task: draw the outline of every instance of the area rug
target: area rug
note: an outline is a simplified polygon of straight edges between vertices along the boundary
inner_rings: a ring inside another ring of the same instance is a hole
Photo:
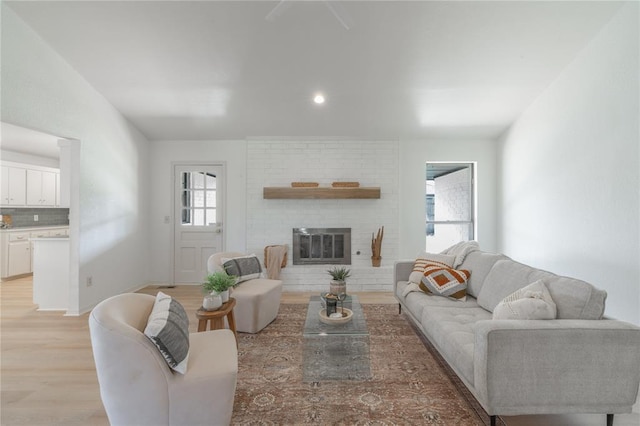
[[[397,305],[363,305],[370,335],[371,379],[363,381],[323,381],[304,383],[302,374],[303,352],[303,329],[307,305],[281,305],[277,319],[257,335],[239,333],[239,368],[232,424],[243,425],[292,425],[315,424],[348,425],[396,425],[419,424],[448,425],[489,425],[489,417],[469,394],[465,392],[431,351],[424,344],[403,315],[399,315]]]

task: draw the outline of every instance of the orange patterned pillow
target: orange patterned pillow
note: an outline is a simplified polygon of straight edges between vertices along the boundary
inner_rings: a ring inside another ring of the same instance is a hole
[[[421,252],[414,262],[414,266],[408,281],[418,284],[420,283],[423,277],[425,268],[428,265],[436,265],[442,267],[452,267],[455,256]]]
[[[469,270],[456,270],[449,267],[444,267],[436,265],[426,265],[423,276],[419,286],[423,292],[462,301],[466,300],[467,282],[471,274]]]

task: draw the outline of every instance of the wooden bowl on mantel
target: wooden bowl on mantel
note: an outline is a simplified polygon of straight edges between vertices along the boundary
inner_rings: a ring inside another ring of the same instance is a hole
[[[332,187],[337,188],[357,188],[360,186],[359,182],[332,182]]]

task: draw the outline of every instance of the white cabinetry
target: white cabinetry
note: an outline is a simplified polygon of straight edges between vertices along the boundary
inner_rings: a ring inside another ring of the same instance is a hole
[[[60,205],[60,170],[55,168],[3,161],[1,165],[0,188],[0,206],[23,207],[55,207]]]
[[[12,232],[8,234],[6,249],[6,262],[7,260],[6,276],[11,276],[31,273],[31,245],[29,240],[30,232]]]
[[[26,169],[17,167],[5,166],[1,166],[1,174],[0,178],[1,182],[0,189],[0,204],[13,206],[26,204]]]
[[[64,237],[68,236],[68,227],[37,228],[39,229],[29,228],[18,230],[2,230],[0,233],[0,278],[6,278],[33,272],[33,260],[34,246],[30,238]]]
[[[56,175],[54,172],[35,170],[27,170],[27,206],[50,206],[52,207],[56,205]]]
[[[55,183],[56,187],[55,192],[55,204],[57,207],[61,206],[61,198],[60,177],[60,173],[56,173],[55,176]]]

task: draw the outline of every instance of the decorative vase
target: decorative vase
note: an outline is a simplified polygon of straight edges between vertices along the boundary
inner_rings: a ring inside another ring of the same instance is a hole
[[[337,299],[336,299],[328,298],[330,299],[326,299],[326,313],[327,317],[328,317],[332,316],[330,315],[337,312]]]
[[[345,281],[341,281],[331,280],[330,283],[330,293],[337,295],[340,294],[346,294],[346,283]]]
[[[219,309],[222,305],[222,299],[220,295],[221,294],[216,293],[206,294],[203,300],[203,308],[208,311],[213,311]]]
[[[230,290],[228,289],[220,293],[221,299],[222,299],[222,303],[225,303],[229,301],[230,294]]]
[[[374,267],[380,267],[381,263],[381,256],[372,256],[371,258],[373,268]]]

